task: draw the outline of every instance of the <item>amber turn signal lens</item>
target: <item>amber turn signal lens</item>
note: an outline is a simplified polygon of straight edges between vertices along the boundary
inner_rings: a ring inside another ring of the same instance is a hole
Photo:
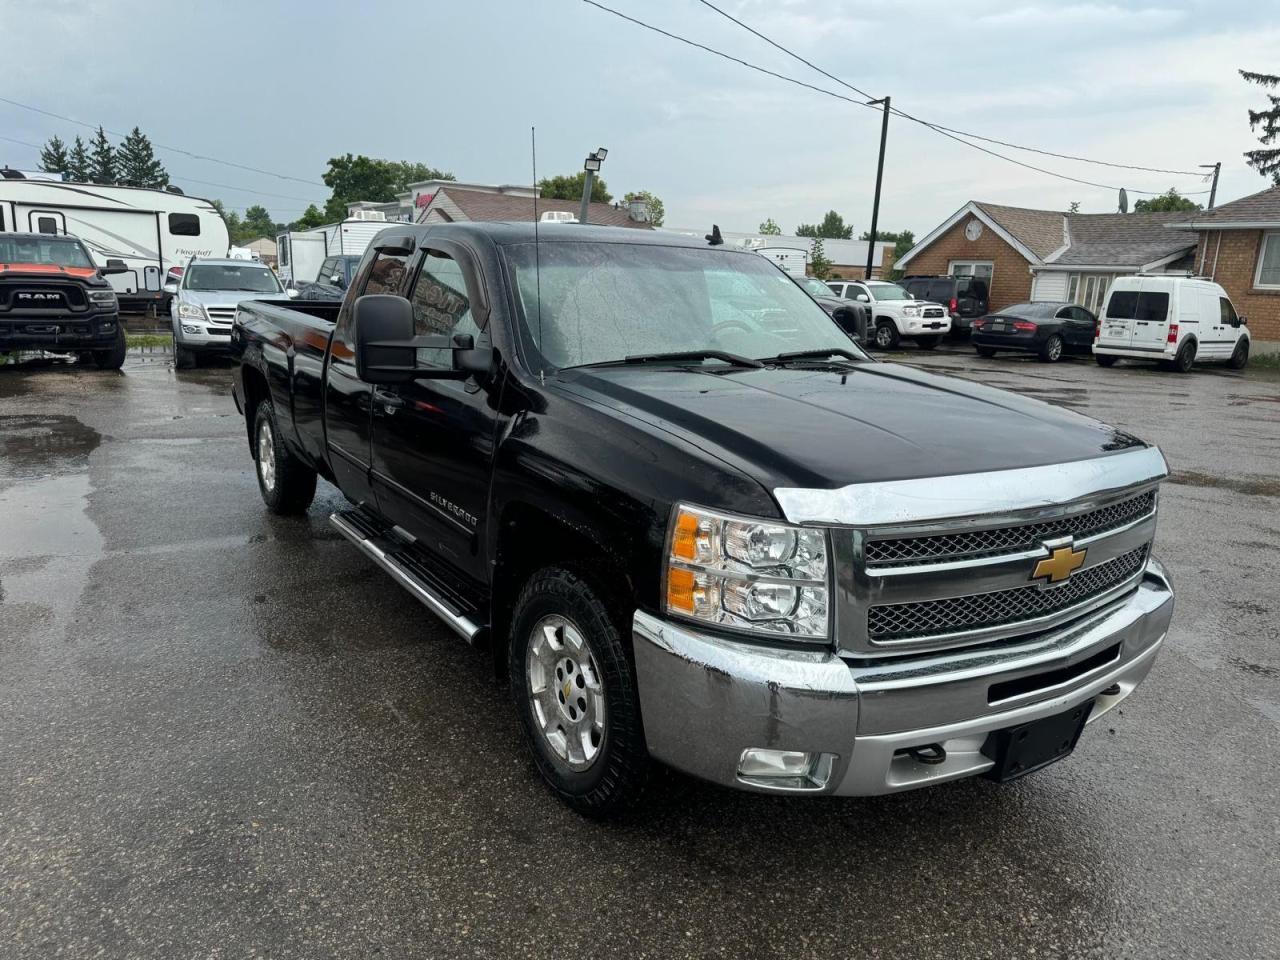
[[[667,581],[667,601],[668,609],[692,615],[694,611],[694,597],[695,575],[693,571],[673,566],[668,568]]]
[[[680,512],[677,517],[671,545],[671,553],[673,557],[691,561],[695,559],[697,547],[698,517],[692,513]]]

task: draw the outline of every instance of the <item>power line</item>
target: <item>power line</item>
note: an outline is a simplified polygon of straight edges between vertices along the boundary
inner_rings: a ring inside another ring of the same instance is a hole
[[[874,105],[760,66],[706,45],[668,31],[630,16],[594,0],[582,0],[587,4],[648,30],[738,64],[752,70],[800,87],[852,104],[871,109],[877,109]],[[1082,179],[1020,161],[963,139],[954,133],[893,108],[891,112],[917,123],[955,141],[1005,161],[1043,174],[1079,184],[1110,190],[1118,190],[1122,187]],[[1131,193],[1155,196],[1161,195],[1161,191],[1148,191],[1126,188]],[[864,92],[833,77],[836,81],[865,96]],[[819,68],[813,67],[826,75],[832,76]],[[1199,193],[1187,193],[1183,196],[1193,196]]]
[[[1058,158],[1116,168],[1167,174],[1193,176],[1203,179],[1203,171],[1190,171],[1158,168],[1099,160],[1060,153],[1000,140],[940,125],[911,115],[897,108],[891,108],[892,113],[926,126],[939,132],[945,132],[1006,147]],[[698,0],[702,4],[815,71],[870,100],[877,99],[870,94],[832,74],[750,26],[707,0]]]
[[[152,141],[155,148],[183,155],[195,159],[218,164],[281,179],[317,186],[324,186],[324,184],[274,172],[214,157],[199,154],[176,147]],[[0,96],[0,102],[94,130],[101,126],[92,124]],[[124,137],[128,134],[102,127],[104,131],[118,137]]]

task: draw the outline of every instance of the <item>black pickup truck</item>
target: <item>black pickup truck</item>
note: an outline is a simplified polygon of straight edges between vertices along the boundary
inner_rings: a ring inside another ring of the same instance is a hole
[[[126,356],[126,339],[119,318],[118,299],[103,275],[126,272],[124,262],[114,259],[99,269],[81,242],[77,238],[38,233],[0,233],[0,353],[42,350],[71,353],[92,359],[100,369],[120,369]]]
[[[331,515],[332,525],[464,639],[488,650],[498,675],[506,675],[538,769],[559,797],[586,814],[607,815],[636,799],[655,760],[729,787],[796,794],[876,795],[977,774],[1008,781],[1070,754],[1084,729],[1128,696],[1148,672],[1173,614],[1172,585],[1150,553],[1165,462],[1158,449],[1078,414],[981,386],[871,359],[790,279],[758,254],[625,229],[470,223],[387,228],[368,249],[343,302],[252,301],[240,304],[232,336],[239,361],[234,389],[265,502],[277,514],[308,510],[319,476],[338,486],[352,506]]]

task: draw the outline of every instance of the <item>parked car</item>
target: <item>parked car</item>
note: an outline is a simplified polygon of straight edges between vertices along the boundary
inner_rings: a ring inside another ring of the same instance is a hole
[[[974,276],[915,276],[907,276],[901,283],[904,288],[918,299],[933,301],[945,305],[951,320],[953,334],[961,336],[970,331],[974,319],[986,315],[990,303],[989,283],[986,278]]]
[[[865,343],[870,326],[870,314],[866,304],[842,298],[834,294],[827,284],[813,277],[792,277],[838,324],[843,330],[859,343]]]
[[[534,223],[459,223],[391,227],[375,239],[343,301],[245,301],[236,315],[234,390],[266,508],[280,515],[306,512],[320,476],[337,485],[351,505],[332,514],[330,524],[459,635],[487,652],[509,688],[538,770],[558,797],[588,815],[612,814],[638,798],[654,761],[733,788],[803,796],[884,794],[979,774],[1005,782],[1067,756],[1086,727],[1112,712],[1147,674],[1168,630],[1174,595],[1161,565],[1150,557],[1164,458],[1134,436],[1038,401],[870,358],[774,266],[755,254],[679,236],[586,225],[534,234]],[[461,775],[493,775],[479,762]]]
[[[1111,285],[1092,350],[1099,365],[1111,366],[1120,358],[1156,360],[1166,369],[1187,373],[1197,360],[1223,360],[1236,370],[1247,366],[1251,340],[1245,318],[1239,316],[1224,289],[1215,282],[1196,278],[1164,275],[1119,276]]]
[[[998,351],[1028,352],[1036,354],[1044,362],[1056,362],[1065,354],[1090,354],[1096,327],[1096,316],[1084,308],[1068,302],[1032,302],[1012,305],[994,313],[973,321],[972,342],[978,354],[985,357],[994,357]]]
[[[100,369],[118,369],[123,365],[127,348],[116,295],[104,276],[124,272],[128,267],[114,258],[99,269],[85,247],[77,238],[53,234],[0,232],[0,353],[41,350],[71,353],[91,358]]]
[[[917,300],[899,284],[886,281],[829,281],[827,285],[837,295],[866,305],[871,314],[870,329],[874,344],[881,349],[895,349],[902,338],[913,339],[921,349],[934,349],[951,326],[944,307],[937,303]]]
[[[200,354],[226,353],[229,349],[232,324],[238,305],[246,300],[279,297],[286,293],[271,269],[257,261],[222,258],[191,260],[178,280],[167,283],[164,291],[169,294],[174,347],[175,367],[185,369],[195,366]]]
[[[304,299],[342,299],[344,292],[348,287],[361,260],[363,255],[337,255],[326,258],[321,264],[315,277],[295,284],[298,296]]]

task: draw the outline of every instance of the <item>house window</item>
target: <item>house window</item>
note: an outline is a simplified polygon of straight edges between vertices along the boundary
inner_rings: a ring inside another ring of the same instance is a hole
[[[989,261],[952,261],[949,265],[949,274],[953,276],[973,276],[985,279],[989,285],[993,272],[993,263]]]
[[[1254,282],[1254,287],[1263,288],[1280,289],[1280,232],[1264,234],[1258,260],[1258,264]]]
[[[1096,314],[1100,313],[1110,286],[1116,275],[1112,274],[1077,274],[1069,274],[1068,283],[1067,299],[1086,308]]]

